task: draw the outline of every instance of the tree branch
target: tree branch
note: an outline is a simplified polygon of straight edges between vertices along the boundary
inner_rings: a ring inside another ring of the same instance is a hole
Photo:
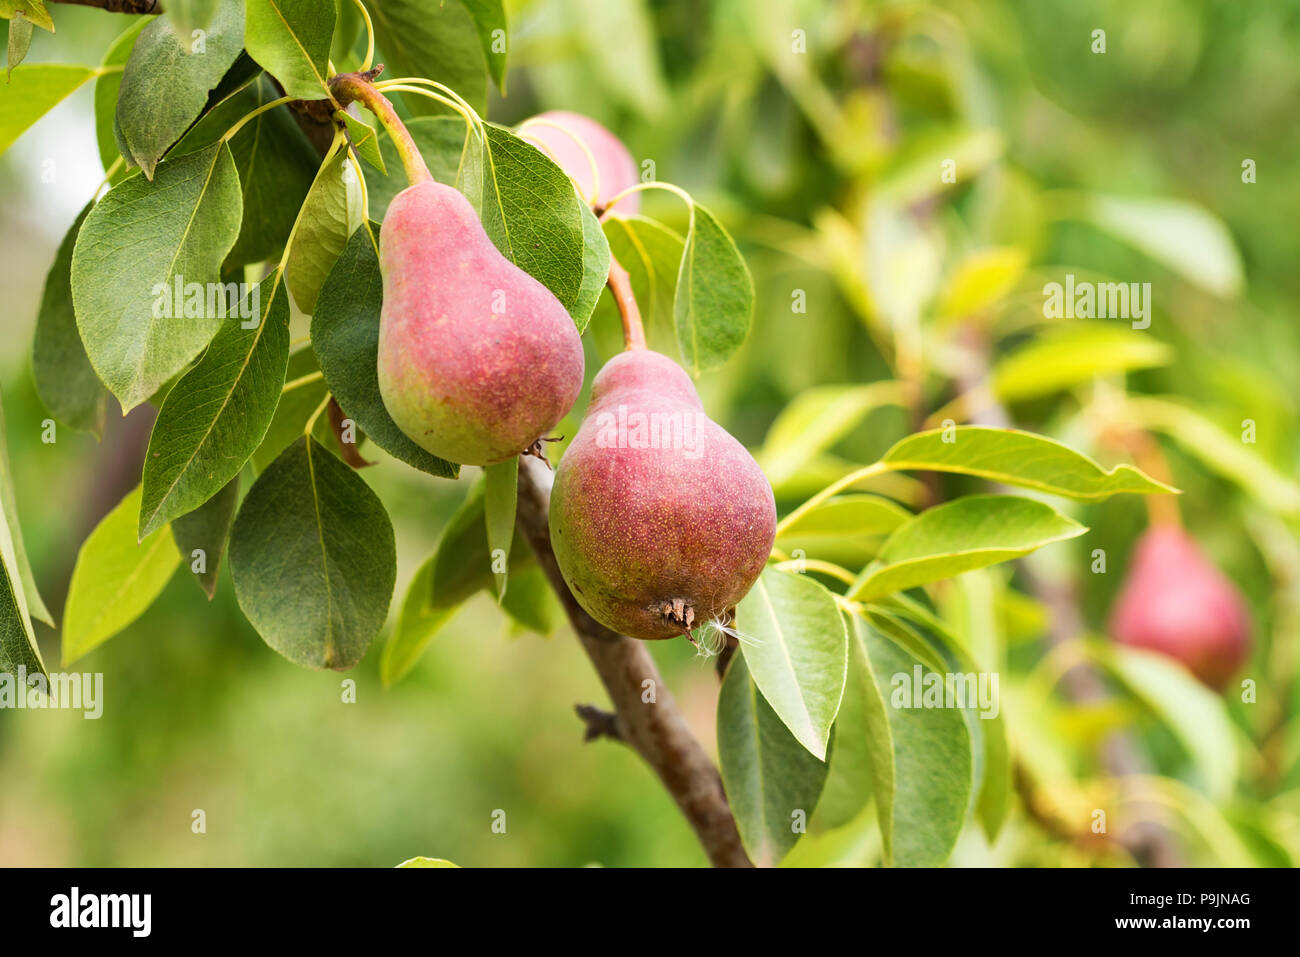
[[[573,629],[611,697],[621,739],[637,751],[661,779],[694,830],[714,867],[752,867],[744,850],[716,768],[690,730],[643,642],[617,634],[594,620],[579,605],[562,578],[551,546],[548,520],[551,472],[540,460],[530,456],[520,456],[517,524],[565,609]]]
[[[589,742],[604,737],[612,740],[623,741],[624,737],[616,714],[604,710],[591,705],[575,704],[575,711],[586,727],[584,741]]]

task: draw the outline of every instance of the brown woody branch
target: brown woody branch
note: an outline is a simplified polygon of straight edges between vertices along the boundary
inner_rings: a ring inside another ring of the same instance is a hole
[[[517,524],[563,605],[573,629],[609,693],[614,709],[614,721],[605,724],[642,756],[659,777],[691,825],[714,867],[748,867],[752,865],[744,850],[716,768],[690,730],[643,642],[615,633],[592,619],[579,605],[562,578],[551,546],[548,520],[551,472],[540,460],[530,456],[520,456]]]
[[[575,711],[585,726],[584,740],[589,742],[604,737],[612,740],[623,741],[624,737],[616,714],[604,710],[591,705],[575,704]]]

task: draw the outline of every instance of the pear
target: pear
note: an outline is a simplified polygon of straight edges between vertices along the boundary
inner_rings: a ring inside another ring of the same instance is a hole
[[[1110,615],[1110,633],[1119,643],[1160,652],[1182,663],[1205,684],[1220,690],[1247,659],[1251,643],[1249,614],[1245,602],[1233,584],[1204,556],[1194,540],[1176,525],[1156,525],[1146,531],[1135,546],[1126,579]]]
[[[546,287],[505,258],[492,243],[467,199],[451,186],[424,181],[399,192],[390,205],[381,231],[379,261],[384,284],[378,359],[379,388],[387,410],[398,427],[423,449],[450,462],[473,465],[496,464],[529,449],[569,411],[582,388],[584,361],[579,335],[565,308]]]
[[[613,357],[595,377],[587,417],[557,466],[550,508],[551,543],[564,579],[582,607],[604,626],[640,639],[679,637],[709,620],[724,621],[763,569],[775,539],[776,511],[772,488],[758,465],[739,442],[706,416],[690,377],[670,358],[638,347]]]
[[[599,123],[581,114],[566,111],[547,111],[529,120],[521,135],[537,144],[575,183],[582,194],[593,206],[601,207],[620,192],[639,183],[638,167],[624,144],[609,130]],[[640,196],[634,193],[619,201],[615,209],[618,215],[629,216],[639,212]]]

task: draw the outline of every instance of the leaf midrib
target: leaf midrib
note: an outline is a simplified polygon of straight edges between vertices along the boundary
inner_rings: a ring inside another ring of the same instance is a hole
[[[305,448],[309,473],[309,481],[312,491],[312,500],[322,557],[322,570],[325,582],[327,606],[326,632],[324,638],[324,656],[323,663],[325,667],[332,667],[334,652],[333,631],[332,633],[334,601],[329,569],[329,559],[325,541],[324,520],[321,513],[319,496],[312,453],[313,438],[308,434],[305,438]]]
[[[785,662],[797,693],[796,697],[803,712],[802,716],[806,724],[806,729],[814,739],[819,739],[818,730],[815,725],[790,653],[788,644],[765,585],[761,579],[754,584],[762,600],[771,620]]]
[[[160,497],[157,505],[151,514],[144,533],[146,537],[153,530],[152,525],[174,491],[193,464],[199,453],[211,437],[216,425],[232,400],[247,371],[268,324],[267,320],[280,283],[280,273],[277,269],[276,277],[252,344],[248,350],[237,374],[223,398],[220,407],[212,417],[203,434],[167,489]],[[194,371],[200,370],[197,365]]]

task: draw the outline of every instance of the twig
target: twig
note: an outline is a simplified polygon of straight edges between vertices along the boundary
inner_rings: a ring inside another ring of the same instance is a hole
[[[584,741],[590,742],[602,737],[620,741],[624,739],[616,714],[598,708],[592,705],[579,704],[575,706],[575,711],[585,724]]]
[[[712,865],[722,867],[752,867],[744,850],[716,768],[690,730],[643,642],[617,634],[596,622],[579,605],[562,578],[551,546],[548,519],[551,473],[540,461],[528,456],[520,456],[517,526],[531,547],[562,604],[578,638],[610,695],[622,739],[639,753],[659,777],[694,830]]]

